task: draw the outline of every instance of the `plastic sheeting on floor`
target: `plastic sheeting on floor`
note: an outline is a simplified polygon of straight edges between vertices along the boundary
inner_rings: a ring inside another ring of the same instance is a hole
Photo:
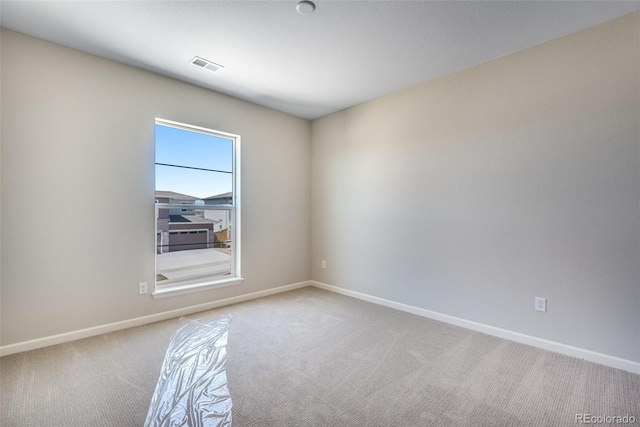
[[[232,422],[232,402],[228,387],[225,369],[227,337],[231,316],[228,315],[205,321],[181,319],[188,323],[182,327],[173,335],[166,353],[162,368],[144,425],[148,427],[188,426],[193,427],[230,427]]]

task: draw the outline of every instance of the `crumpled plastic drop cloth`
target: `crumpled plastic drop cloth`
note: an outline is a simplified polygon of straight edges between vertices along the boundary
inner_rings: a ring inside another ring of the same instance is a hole
[[[206,321],[182,319],[188,323],[177,331],[171,339],[146,419],[144,427],[152,427],[186,426],[193,427],[232,427],[232,403],[225,370],[227,337],[231,315],[225,315]]]

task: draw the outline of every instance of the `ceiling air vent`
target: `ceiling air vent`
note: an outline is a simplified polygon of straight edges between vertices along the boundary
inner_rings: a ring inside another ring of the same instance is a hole
[[[217,64],[197,56],[196,55],[190,62],[195,65],[213,72],[216,72],[224,68],[224,66]]]

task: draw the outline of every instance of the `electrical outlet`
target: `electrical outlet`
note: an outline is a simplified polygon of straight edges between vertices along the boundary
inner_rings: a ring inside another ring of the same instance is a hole
[[[541,312],[546,312],[546,298],[536,297],[535,300],[535,310]]]
[[[139,294],[141,295],[146,294],[148,290],[147,286],[147,282],[143,282],[139,283]]]
[[[321,263],[321,268],[325,269],[326,267],[326,260],[322,260]]]

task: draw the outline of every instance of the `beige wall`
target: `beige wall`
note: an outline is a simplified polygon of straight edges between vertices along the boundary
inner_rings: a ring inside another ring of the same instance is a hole
[[[1,344],[5,345],[143,316],[307,280],[309,275],[309,191],[310,125],[308,121],[4,29],[1,36],[2,143],[1,188],[2,201]],[[242,135],[242,220],[243,232],[242,263],[245,282],[239,286],[155,300],[150,295],[138,296],[138,282],[154,283],[154,121],[157,117]]]
[[[640,14],[635,14],[375,100],[312,122],[312,279],[325,283],[469,320],[639,362],[640,354]],[[534,311],[534,296],[548,298],[548,313],[541,314]],[[327,269],[320,269],[320,259],[327,259]]]

